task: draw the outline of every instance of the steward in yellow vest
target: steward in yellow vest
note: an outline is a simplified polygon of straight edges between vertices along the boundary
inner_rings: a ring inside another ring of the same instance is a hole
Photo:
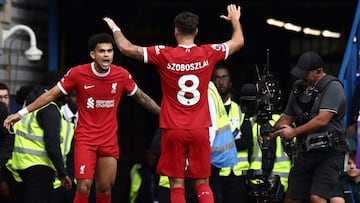
[[[228,167],[232,167],[236,165],[238,161],[237,158],[236,146],[234,141],[234,137],[230,126],[229,119],[221,98],[216,88],[212,82],[210,82],[208,88],[209,102],[209,106],[210,112],[212,119],[212,125],[209,130],[210,137],[211,151],[211,164],[218,168]],[[212,138],[212,135],[215,131],[215,134]]]
[[[22,117],[22,119],[13,126],[15,134],[14,147],[11,162],[11,168],[18,173],[22,181],[24,188],[22,193],[24,196],[24,202],[48,202],[50,198],[53,187],[54,177],[56,172],[59,178],[64,180],[66,189],[71,188],[71,181],[66,171],[60,146],[62,141],[64,145],[68,146],[70,140],[63,140],[73,136],[73,126],[68,123],[63,121],[61,112],[56,104],[52,102],[43,107]],[[28,96],[26,102],[29,103],[43,93],[44,89],[40,87],[33,90]],[[70,134],[70,136],[65,136]]]
[[[217,108],[223,108],[226,115],[223,120],[216,120],[217,127],[226,124],[230,125],[230,127],[236,147],[237,155],[237,164],[230,167],[217,167],[212,164],[212,173],[210,179],[210,184],[214,194],[214,202],[227,202],[248,203],[248,193],[249,191],[247,186],[245,177],[241,176],[243,170],[249,170],[249,162],[248,149],[251,148],[252,140],[252,136],[248,134],[244,134],[241,130],[241,126],[244,119],[244,116],[238,104],[232,100],[231,88],[232,84],[230,78],[230,74],[228,69],[222,65],[218,64],[214,70],[213,77],[213,81],[216,87],[218,95],[214,97],[215,103],[219,103]],[[218,114],[216,118],[219,118]]]

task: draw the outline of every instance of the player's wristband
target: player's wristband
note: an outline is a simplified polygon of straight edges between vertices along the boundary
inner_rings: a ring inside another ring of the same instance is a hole
[[[28,109],[26,108],[28,107],[24,107],[24,108],[18,111],[18,112],[21,116],[22,117],[29,113]]]
[[[118,27],[116,27],[112,29],[113,32],[120,31],[121,33],[121,29]]]

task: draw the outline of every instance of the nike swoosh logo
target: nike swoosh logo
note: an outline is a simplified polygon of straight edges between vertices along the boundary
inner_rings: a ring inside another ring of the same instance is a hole
[[[84,85],[84,89],[89,89],[95,87],[95,85]]]

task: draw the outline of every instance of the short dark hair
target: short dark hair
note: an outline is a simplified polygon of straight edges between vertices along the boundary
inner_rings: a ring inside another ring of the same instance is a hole
[[[174,20],[174,24],[175,26],[181,34],[186,35],[195,34],[195,32],[198,27],[199,22],[199,18],[196,14],[186,11],[187,12],[182,12],[177,15]]]
[[[9,90],[8,86],[6,84],[2,83],[0,83],[0,90]]]
[[[227,70],[228,74],[230,78],[231,81],[231,72],[227,65],[221,62],[220,62],[218,63],[214,66],[213,74],[213,78],[214,80],[214,75],[216,70],[223,69]]]
[[[33,90],[34,86],[35,85],[29,84],[31,85],[24,85],[19,88],[16,92],[15,100],[17,104],[22,105],[23,105],[26,100],[27,97],[32,90]]]
[[[349,159],[351,159],[355,161],[356,161],[356,150],[352,151],[351,151],[349,155]]]
[[[97,44],[102,43],[111,43],[114,47],[114,40],[112,36],[108,33],[102,33],[93,35],[89,38],[88,45],[89,51],[93,51],[96,48]]]

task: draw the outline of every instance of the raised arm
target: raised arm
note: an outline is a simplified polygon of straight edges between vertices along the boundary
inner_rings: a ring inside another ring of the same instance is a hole
[[[53,88],[48,91],[44,93],[33,102],[16,113],[14,114],[9,115],[6,120],[5,120],[3,125],[8,129],[15,123],[20,120],[22,116],[37,109],[38,109],[43,106],[54,100],[59,96],[62,94],[61,91],[57,85],[56,84]]]
[[[111,18],[106,17],[102,19],[107,23],[107,24],[109,28],[113,31],[115,42],[120,51],[125,55],[138,60],[142,61],[144,60],[144,56],[143,47],[132,44],[123,34],[120,29]]]
[[[220,16],[220,18],[224,19],[232,24],[233,31],[231,39],[226,42],[229,47],[229,55],[230,55],[239,50],[244,46],[244,39],[242,29],[242,27],[240,23],[240,18],[241,14],[240,10],[241,10],[240,6],[237,6],[233,4],[231,4],[227,6],[228,15],[227,16],[223,15]]]
[[[138,87],[135,93],[132,97],[141,105],[146,109],[151,112],[157,115],[159,115],[160,111],[160,108],[153,99],[152,99],[139,88]]]

